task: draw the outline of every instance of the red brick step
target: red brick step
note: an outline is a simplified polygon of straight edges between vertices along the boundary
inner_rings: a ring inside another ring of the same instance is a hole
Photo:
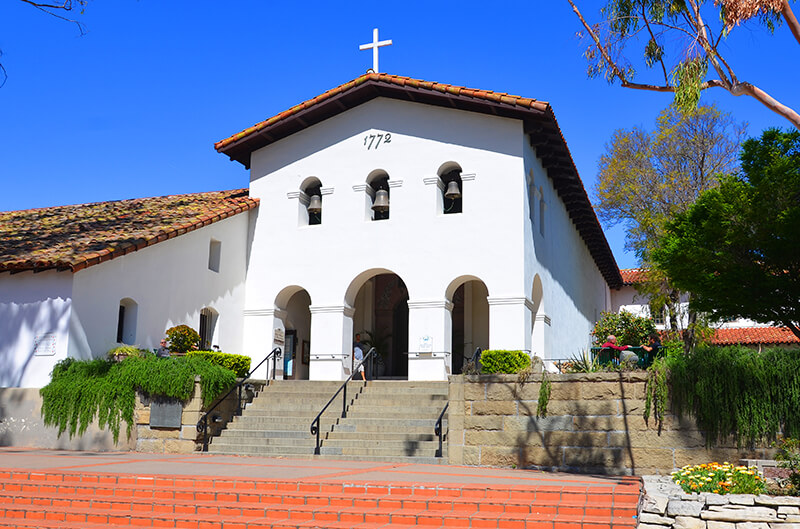
[[[454,484],[338,482],[151,476],[56,472],[0,471],[0,527],[81,528],[120,526],[201,529],[267,529],[312,527],[385,528],[416,527],[481,527],[519,529],[602,529],[635,527],[640,485],[636,479],[623,480],[611,487],[594,485],[540,486]]]

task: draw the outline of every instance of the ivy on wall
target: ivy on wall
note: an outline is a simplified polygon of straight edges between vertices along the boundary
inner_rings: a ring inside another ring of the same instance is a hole
[[[78,361],[70,358],[57,363],[53,370],[51,382],[40,390],[42,401],[41,413],[45,425],[58,427],[59,436],[66,431],[70,437],[83,434],[96,418],[100,428],[108,428],[117,443],[122,422],[127,423],[127,437],[131,436],[137,390],[148,396],[165,397],[185,401],[192,396],[196,376],[200,376],[203,405],[208,406],[235,382],[234,372],[197,357],[189,357],[160,359],[150,355],[145,357],[129,357],[119,362],[108,359]]]
[[[658,360],[651,366],[647,384],[646,420],[652,412],[658,422],[670,404],[674,413],[680,416],[692,416],[700,429],[705,432],[708,447],[734,437],[739,446],[745,445],[752,446],[764,441],[773,441],[780,435],[797,438],[800,434],[800,350],[772,349],[761,352],[742,346],[718,347],[705,345],[697,347],[692,354],[674,354]]]

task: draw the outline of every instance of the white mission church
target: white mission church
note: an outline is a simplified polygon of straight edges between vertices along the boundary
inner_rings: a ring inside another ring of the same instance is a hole
[[[601,311],[613,308],[612,294],[623,281],[549,104],[533,99],[370,72],[216,143],[216,150],[250,170],[250,189],[0,213],[0,387],[38,387],[47,383],[54,363],[67,357],[100,357],[119,342],[154,348],[168,327],[184,323],[200,330],[205,346],[248,355],[257,363],[276,345],[285,350],[278,377],[336,381],[350,375],[354,333],[373,339],[383,357],[383,376],[436,381],[458,372],[476,348],[517,349],[546,358],[567,358],[590,346],[590,332]]]

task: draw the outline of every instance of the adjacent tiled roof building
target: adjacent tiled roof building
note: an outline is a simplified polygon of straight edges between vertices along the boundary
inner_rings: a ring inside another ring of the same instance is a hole
[[[800,344],[800,340],[787,327],[763,326],[761,327],[724,327],[716,329],[714,335],[709,339],[710,343],[717,345],[781,345]],[[648,269],[638,268],[631,269],[619,269],[625,286],[632,286],[646,279]]]
[[[256,207],[259,200],[250,198],[247,189],[233,190],[115,201],[5,212],[0,212],[0,272],[42,271],[50,269],[76,271],[175,237]]]

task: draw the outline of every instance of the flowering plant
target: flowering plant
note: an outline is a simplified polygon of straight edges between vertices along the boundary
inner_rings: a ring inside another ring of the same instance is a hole
[[[187,325],[178,325],[167,330],[166,334],[168,341],[168,346],[171,352],[185,353],[191,350],[196,350],[200,341],[200,337],[196,331]]]
[[[735,466],[728,462],[722,463],[713,462],[692,466],[688,465],[672,473],[672,478],[686,493],[697,492],[710,492],[720,494],[756,494],[763,493],[765,489],[765,480],[756,469],[743,466]]]

